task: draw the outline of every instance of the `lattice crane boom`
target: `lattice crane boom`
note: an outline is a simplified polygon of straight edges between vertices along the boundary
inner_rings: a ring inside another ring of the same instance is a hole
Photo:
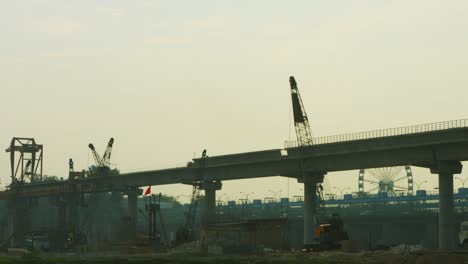
[[[186,212],[184,225],[180,227],[177,232],[176,237],[177,243],[184,243],[195,240],[195,222],[197,209],[200,197],[200,191],[201,183],[194,182],[192,192],[190,204],[187,212]],[[202,157],[201,163],[202,161],[201,169],[205,168],[204,167],[204,158],[207,158],[207,153],[206,149],[202,152]],[[203,174],[202,170],[200,174]]]
[[[291,89],[292,103],[294,123],[296,134],[297,139],[299,146],[308,146],[313,144],[312,134],[311,131],[308,119],[302,99],[299,92],[295,78],[292,75],[289,80]]]
[[[191,202],[189,208],[186,218],[185,228],[189,230],[193,230],[195,225],[195,220],[197,208],[200,196],[200,186],[195,184],[193,186],[191,198]],[[206,158],[207,156],[207,151],[205,148],[202,153],[202,157],[200,158]]]
[[[109,167],[110,165],[110,161],[112,150],[113,145],[114,141],[114,138],[111,138],[108,143],[106,150],[102,158],[102,165],[105,166]]]
[[[294,123],[298,145],[300,147],[309,146],[313,145],[313,139],[306,111],[300,94],[298,89],[296,79],[291,75],[289,79],[290,84],[291,92]],[[322,181],[318,181],[316,185],[317,189],[316,188],[317,194],[318,202],[315,209],[318,215],[324,215],[325,210],[325,206],[324,202]]]
[[[111,157],[114,140],[114,138],[110,138],[106,149],[102,157],[98,154],[93,144],[91,142],[88,146],[90,149],[93,155],[93,157],[96,163],[96,166],[99,167],[103,168],[104,167],[110,167],[110,159]]]
[[[102,167],[102,159],[98,153],[97,152],[93,144],[91,142],[88,146],[91,151],[93,155],[94,161],[95,159],[96,164],[98,167]]]

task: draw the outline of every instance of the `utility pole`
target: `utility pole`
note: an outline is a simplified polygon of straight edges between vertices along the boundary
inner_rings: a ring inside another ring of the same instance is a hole
[[[455,177],[455,179],[459,180],[462,184],[462,188],[464,188],[464,185],[467,180],[468,182],[468,178],[466,179],[462,179],[458,177]]]
[[[349,189],[351,188],[347,187],[343,189],[337,187],[333,187],[333,189],[337,189],[340,193],[340,196],[343,197],[343,192],[347,190],[351,190]]]
[[[414,182],[417,187],[417,190],[420,190],[420,186],[425,183],[427,183],[427,181],[424,181],[419,183],[415,182]],[[456,176],[455,178],[457,178]]]
[[[280,195],[282,191],[282,190],[277,191],[269,190],[267,191],[270,192],[274,195],[273,196],[276,204],[276,202],[278,202],[277,198],[278,194]]]

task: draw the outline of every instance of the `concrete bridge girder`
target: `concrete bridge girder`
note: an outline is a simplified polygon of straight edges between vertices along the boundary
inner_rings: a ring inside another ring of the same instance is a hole
[[[365,168],[371,168],[412,165],[429,168],[436,166],[438,160],[468,160],[468,142],[466,143],[454,144],[438,146],[430,146],[415,148],[385,149],[381,150],[361,152],[336,154],[328,156],[316,156],[308,155],[304,156],[303,169],[313,171],[340,171],[353,170]]]
[[[283,154],[281,149],[208,157],[204,158],[203,180],[231,180],[260,177],[275,176],[286,176],[299,177],[298,173],[302,170],[307,171],[328,171],[327,172],[402,165],[420,165],[429,166],[433,164],[435,160],[468,160],[468,128],[462,128],[442,131],[436,131],[424,133],[386,137],[334,143],[301,148],[287,149],[287,155]],[[74,180],[72,184],[78,186],[79,192],[111,191],[121,189],[127,186],[137,186],[159,185],[192,182],[200,180],[200,167],[194,165],[185,167],[123,174],[109,177],[93,177]],[[74,187],[67,181],[41,185],[21,186],[25,196],[47,196],[51,193],[70,192]],[[4,197],[8,193],[1,193],[0,198]]]

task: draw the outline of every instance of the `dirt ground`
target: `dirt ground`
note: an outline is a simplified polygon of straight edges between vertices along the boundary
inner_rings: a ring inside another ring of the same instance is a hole
[[[422,251],[418,252],[407,253],[377,252],[345,253],[335,252],[311,253],[278,253],[262,256],[210,256],[174,254],[155,254],[133,255],[119,255],[110,253],[97,255],[55,255],[29,254],[21,256],[16,256],[0,255],[0,264],[24,264],[28,263],[37,264],[65,264],[69,263],[80,264],[102,264],[127,263],[132,264],[165,263],[172,264],[185,263],[196,264],[207,263],[220,264],[227,263],[231,264],[238,263],[246,264],[291,263],[310,263],[319,264],[323,263],[336,264],[340,263],[379,264],[421,264],[425,263],[432,264],[468,264],[468,252],[457,251],[451,252],[427,251]]]

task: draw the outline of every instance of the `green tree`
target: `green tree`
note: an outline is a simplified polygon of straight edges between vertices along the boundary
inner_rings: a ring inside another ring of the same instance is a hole
[[[171,203],[177,206],[177,205],[181,205],[181,203],[177,201],[177,199],[173,196],[172,196],[161,194],[161,202],[164,202]],[[159,195],[157,194],[153,194],[150,196],[155,197],[156,197],[156,201],[160,202],[159,201]]]
[[[91,165],[86,173],[86,175],[93,177],[91,176],[113,176],[118,175],[120,174],[119,170],[115,168],[113,169],[112,169],[108,167],[99,167],[95,165]]]
[[[59,177],[50,175],[43,175],[42,178],[42,182],[55,182],[60,181]]]

